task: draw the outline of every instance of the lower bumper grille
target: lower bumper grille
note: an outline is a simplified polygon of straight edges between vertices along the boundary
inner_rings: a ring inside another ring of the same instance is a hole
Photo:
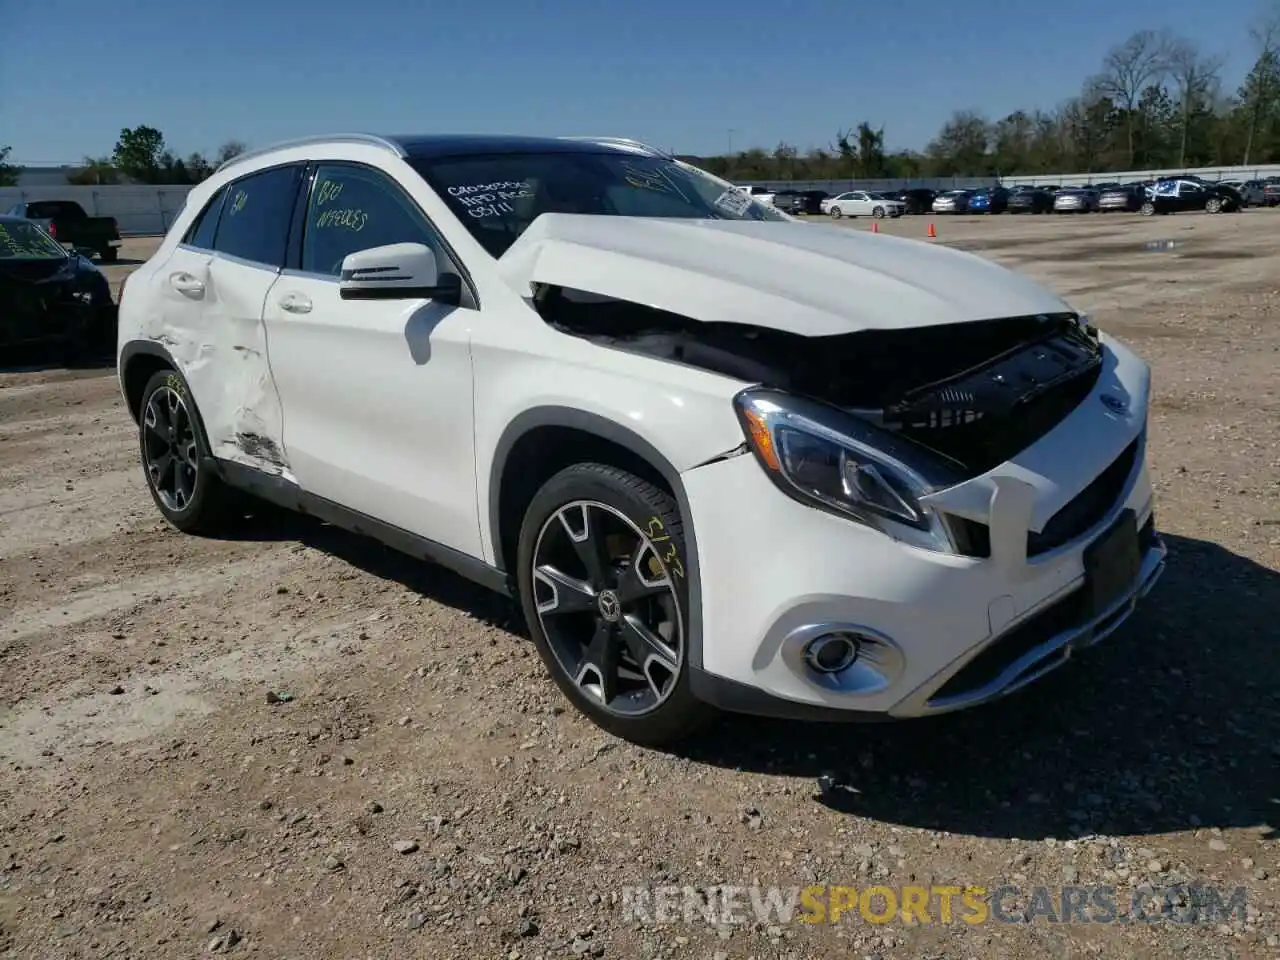
[[[1116,609],[1091,622],[1083,589],[1075,591],[1015,627],[992,643],[944,683],[929,700],[929,706],[938,708],[982,702],[1016,689],[1061,664],[1069,656],[1073,641],[1084,635],[1091,644],[1107,635],[1128,616],[1136,599],[1151,587],[1163,564],[1163,548],[1156,533],[1153,513],[1139,531],[1140,550],[1145,558],[1144,574],[1133,595]]]

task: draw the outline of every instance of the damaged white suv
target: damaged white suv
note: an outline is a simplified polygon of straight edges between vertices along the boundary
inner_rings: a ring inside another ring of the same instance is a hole
[[[1152,586],[1166,558],[1154,526],[1145,447],[1150,368],[1039,285],[976,256],[926,243],[794,221],[718,179],[633,141],[496,137],[378,137],[355,135],[288,143],[240,156],[197,187],[156,254],[128,280],[120,311],[119,378],[139,430],[143,466],[158,509],[179,530],[214,532],[245,492],[382,540],[517,597],[538,650],[565,695],[602,727],[640,743],[685,736],[714,708],[798,718],[912,718],[984,703],[1026,685],[1113,630]]]

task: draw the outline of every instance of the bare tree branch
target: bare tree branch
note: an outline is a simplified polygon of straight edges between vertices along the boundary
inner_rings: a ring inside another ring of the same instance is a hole
[[[1123,43],[1111,49],[1104,59],[1102,72],[1090,81],[1089,86],[1092,92],[1108,97],[1125,111],[1129,165],[1133,164],[1135,149],[1135,111],[1144,89],[1167,75],[1169,37],[1151,30],[1143,30],[1134,33]]]
[[[1166,60],[1168,73],[1174,83],[1180,104],[1181,120],[1179,166],[1185,166],[1189,131],[1193,114],[1201,107],[1211,102],[1217,87],[1220,71],[1226,59],[1217,55],[1203,55],[1192,41],[1179,37],[1170,37],[1166,49]]]

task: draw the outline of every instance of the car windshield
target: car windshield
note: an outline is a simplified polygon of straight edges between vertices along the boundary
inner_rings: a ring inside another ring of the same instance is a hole
[[[65,249],[34,223],[14,220],[15,221],[0,221],[0,260],[42,260],[65,259],[68,255]]]
[[[753,199],[747,192],[690,165],[670,159],[613,152],[587,153],[548,151],[421,159],[410,162],[488,252],[499,258],[542,212],[613,216],[766,221],[784,221],[789,218],[771,207]]]

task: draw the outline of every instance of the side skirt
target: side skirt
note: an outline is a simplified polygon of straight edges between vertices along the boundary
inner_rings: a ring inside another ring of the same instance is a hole
[[[311,516],[352,533],[374,539],[403,554],[440,565],[486,588],[508,597],[512,595],[507,574],[479,559],[305,491],[295,483],[242,464],[213,458],[213,467],[227,484],[263,500],[304,515]]]

